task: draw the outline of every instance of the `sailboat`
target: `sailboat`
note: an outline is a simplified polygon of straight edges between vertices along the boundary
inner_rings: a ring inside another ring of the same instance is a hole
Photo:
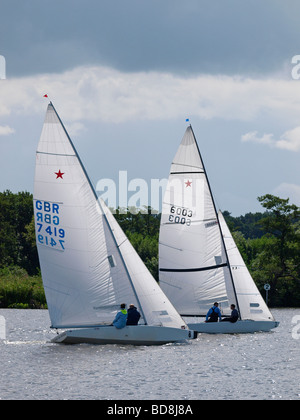
[[[34,189],[34,206],[36,239],[42,276],[52,328],[64,330],[57,334],[52,341],[56,343],[83,343],[151,345],[182,341],[197,337],[195,332],[190,330],[143,263],[105,204],[99,201],[85,169],[67,132],[51,101],[48,106],[40,140],[37,147]],[[111,324],[120,306],[123,302],[135,305],[141,314],[139,325],[118,329]]]
[[[163,202],[159,241],[159,282],[162,289],[191,329],[204,333],[247,333],[259,331],[267,331],[278,326],[256,286],[235,244],[221,212],[217,212],[207,175],[192,127],[189,124],[172,164]],[[223,317],[229,317],[231,313],[230,306],[234,304],[239,314],[238,322],[204,322],[206,314],[214,302],[218,302]]]

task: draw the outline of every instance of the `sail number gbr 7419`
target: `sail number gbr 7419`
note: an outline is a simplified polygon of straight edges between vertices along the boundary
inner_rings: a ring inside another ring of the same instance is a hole
[[[62,251],[66,248],[64,246],[65,238],[65,230],[59,227],[60,223],[60,204],[56,203],[52,203],[45,201],[40,200],[36,200],[35,205],[35,209],[36,235],[38,243],[42,245],[47,246]]]
[[[172,205],[170,208],[169,221],[169,223],[181,224],[183,225],[190,226],[191,224],[191,219],[193,215],[193,211],[187,208]]]

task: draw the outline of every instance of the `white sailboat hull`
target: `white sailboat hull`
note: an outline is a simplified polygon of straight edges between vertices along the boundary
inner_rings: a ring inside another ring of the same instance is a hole
[[[183,342],[197,337],[197,333],[192,330],[155,326],[139,325],[137,326],[127,326],[121,329],[118,329],[113,326],[102,326],[98,327],[69,330],[63,332],[50,341],[54,343],[73,344],[85,343],[96,344],[120,344],[143,345],[158,345],[176,342]]]
[[[263,332],[267,332],[279,326],[279,322],[275,321],[262,321],[242,320],[235,323],[227,322],[211,322],[207,323],[203,322],[195,323],[188,323],[188,327],[200,333],[215,334],[237,334],[246,333]]]

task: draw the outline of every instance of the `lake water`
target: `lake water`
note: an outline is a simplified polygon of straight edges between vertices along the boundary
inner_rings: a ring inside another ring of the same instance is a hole
[[[92,345],[82,344],[69,346],[49,343],[55,332],[49,329],[50,321],[46,310],[21,310],[0,309],[0,318],[4,317],[6,322],[6,340],[0,340],[1,369],[0,374],[0,399],[76,399],[151,400],[201,400],[210,399],[229,400],[233,399],[262,400],[300,400],[300,308],[275,310],[272,311],[280,326],[272,332],[241,335],[208,335],[202,334],[195,340],[182,344],[143,347],[112,345]]]

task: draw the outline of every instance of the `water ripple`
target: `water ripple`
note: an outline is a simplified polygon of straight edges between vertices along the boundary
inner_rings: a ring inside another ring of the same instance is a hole
[[[0,315],[5,316],[7,331],[6,340],[0,341],[1,362],[0,383],[0,399],[67,399],[196,400],[214,399],[219,400],[242,399],[261,400],[300,399],[300,340],[292,339],[291,328],[291,320],[296,310],[285,309],[273,311],[276,318],[281,322],[280,327],[272,332],[243,335],[202,335],[187,344],[175,344],[160,346],[144,347],[109,345],[80,345],[66,346],[49,343],[55,332],[48,329],[50,323],[47,311],[37,310],[0,310]]]

